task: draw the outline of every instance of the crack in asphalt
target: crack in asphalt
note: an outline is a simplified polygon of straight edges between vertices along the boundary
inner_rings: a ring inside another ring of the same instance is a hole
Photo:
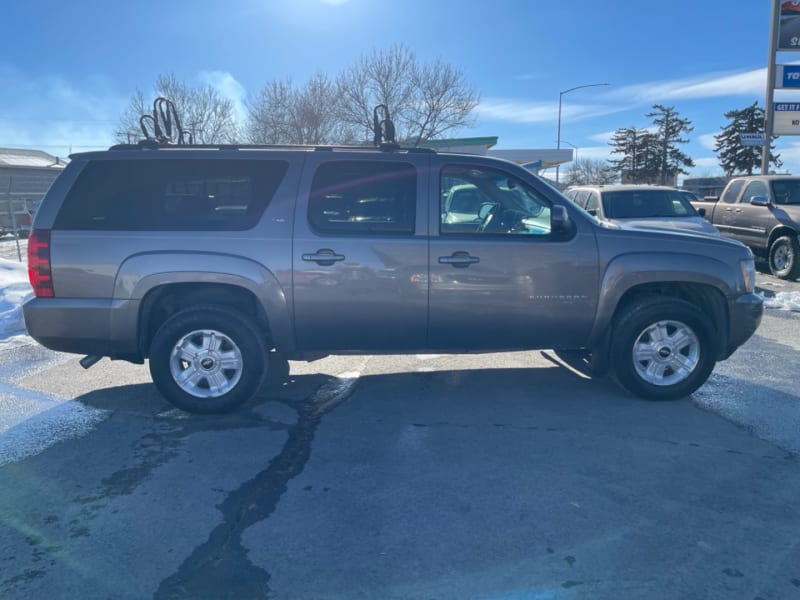
[[[154,596],[155,600],[169,600],[189,598],[205,598],[246,600],[269,598],[270,573],[249,561],[241,536],[247,528],[266,519],[274,512],[290,481],[302,472],[311,454],[311,446],[316,430],[324,415],[332,411],[352,394],[358,379],[358,373],[348,373],[327,382],[308,398],[299,402],[284,401],[298,413],[297,423],[288,427],[288,438],[280,454],[271,460],[267,468],[229,494],[219,507],[223,515],[223,522],[211,532],[207,541],[195,549],[174,574],[162,581]]]

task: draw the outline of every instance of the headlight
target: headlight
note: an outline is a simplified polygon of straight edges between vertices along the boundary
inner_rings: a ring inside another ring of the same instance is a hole
[[[752,293],[755,289],[755,265],[753,257],[739,261],[745,290],[748,293]]]

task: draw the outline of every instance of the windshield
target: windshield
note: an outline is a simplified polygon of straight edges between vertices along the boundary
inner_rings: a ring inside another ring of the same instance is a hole
[[[626,219],[668,217],[689,217],[698,216],[697,212],[678,190],[652,189],[654,190],[624,190],[603,192],[602,201],[604,216],[611,219]]]
[[[782,180],[780,181],[774,181],[772,184],[773,194],[777,205],[796,205],[800,204],[800,180]]]

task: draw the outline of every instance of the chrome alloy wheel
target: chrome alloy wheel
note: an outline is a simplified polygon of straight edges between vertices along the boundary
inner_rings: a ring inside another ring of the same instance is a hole
[[[697,367],[700,356],[700,342],[693,330],[683,322],[668,320],[654,323],[645,329],[638,337],[633,347],[632,357],[637,374],[646,382],[658,386],[670,386],[685,380]]]
[[[175,382],[184,392],[199,398],[216,398],[225,394],[235,387],[242,375],[243,367],[243,358],[240,350],[230,337],[218,331],[205,329],[190,332],[181,338],[174,346],[170,356],[170,372]]]
[[[790,251],[789,246],[785,244],[782,244],[775,249],[772,259],[775,269],[780,271],[785,269],[789,266],[790,258]]]

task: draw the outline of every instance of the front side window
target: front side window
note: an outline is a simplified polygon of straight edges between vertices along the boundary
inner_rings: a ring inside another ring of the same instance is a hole
[[[767,188],[765,183],[761,181],[753,181],[745,189],[744,193],[743,193],[741,202],[748,205],[754,197],[767,197]]]
[[[55,223],[56,229],[87,230],[191,231],[214,230],[244,230],[252,227],[257,223],[287,171],[288,165],[285,161],[266,160],[182,159],[99,160],[89,163],[82,171],[65,199]]]
[[[550,233],[550,204],[545,198],[525,182],[505,172],[489,168],[468,166],[448,166],[442,169],[440,181],[442,201],[440,227],[440,234],[501,234],[524,235],[546,235]]]
[[[334,161],[322,164],[314,174],[309,201],[308,216],[311,225],[317,232],[335,234],[384,235],[390,234],[409,235],[414,233],[416,206],[417,172],[412,164],[378,161]]]

